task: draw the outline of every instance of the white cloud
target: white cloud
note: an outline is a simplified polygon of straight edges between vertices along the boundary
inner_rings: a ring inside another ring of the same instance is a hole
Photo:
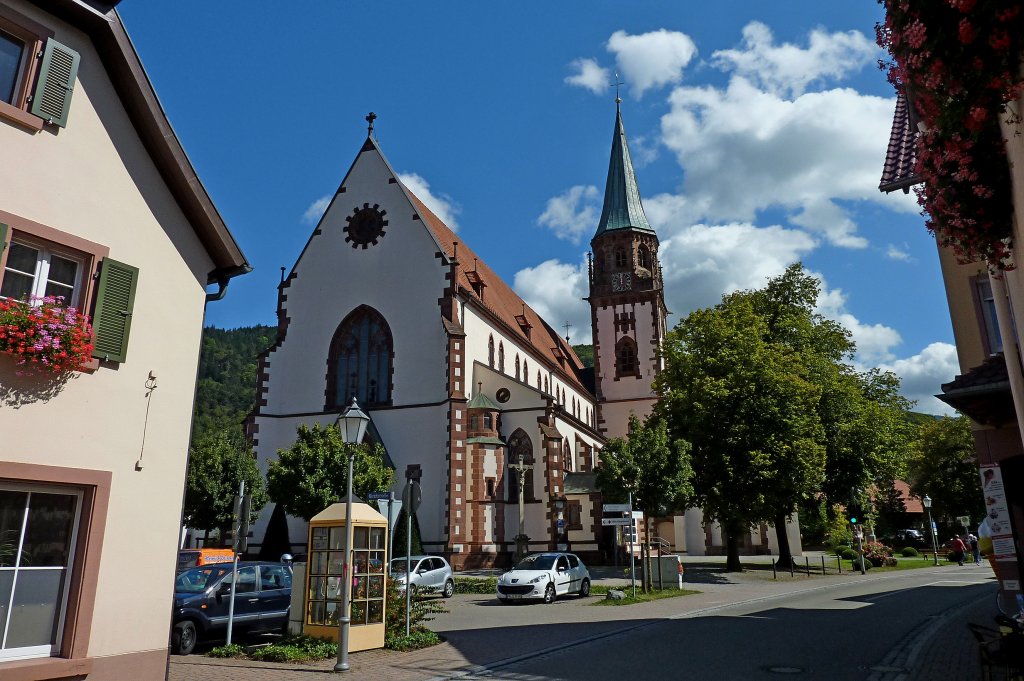
[[[889,244],[886,251],[886,257],[893,260],[902,261],[911,261],[912,259],[911,255],[905,250],[893,244]]]
[[[453,231],[458,231],[457,217],[461,212],[461,206],[445,193],[434,193],[430,188],[429,183],[422,177],[415,173],[399,173],[398,178],[401,182]]]
[[[612,34],[606,46],[608,51],[614,54],[621,73],[626,83],[639,99],[647,89],[681,82],[682,71],[697,53],[697,49],[692,39],[684,33],[661,29],[638,35],[630,35],[621,30]]]
[[[824,316],[837,322],[851,332],[851,336],[857,347],[856,362],[861,365],[873,366],[878,362],[894,359],[893,349],[901,344],[903,339],[897,330],[883,324],[864,323],[846,309],[847,297],[843,290],[830,288],[821,273],[812,273],[822,282],[817,304],[817,311]]]
[[[761,22],[753,21],[743,28],[743,43],[741,48],[716,51],[711,58],[712,65],[750,80],[766,91],[786,96],[798,96],[804,93],[810,84],[831,79],[836,80],[858,70],[876,58],[879,51],[873,42],[858,31],[827,33],[820,28],[810,31],[807,49],[788,43],[776,45],[770,28]]]
[[[570,67],[576,70],[575,74],[568,76],[563,80],[568,84],[583,87],[598,95],[609,92],[608,88],[611,82],[608,69],[599,66],[595,60],[590,58],[583,58],[572,61]]]
[[[563,322],[567,321],[571,324],[570,339],[573,344],[591,342],[591,319],[589,306],[583,299],[588,293],[587,268],[585,262],[578,265],[566,264],[553,259],[541,263],[535,267],[526,268],[517,272],[514,278],[514,290],[562,336],[564,332]]]
[[[549,228],[561,239],[565,239],[578,244],[583,236],[592,232],[596,227],[599,214],[598,212],[601,195],[594,185],[576,185],[561,194],[548,200],[545,211],[538,217],[538,223]]]
[[[303,222],[310,224],[317,224],[330,203],[334,195],[326,195],[315,200],[305,211],[302,218]]]
[[[959,372],[959,366],[955,346],[944,342],[936,342],[928,345],[920,353],[904,359],[899,359],[879,365],[880,369],[893,372],[902,378],[902,393],[905,397],[918,401],[915,410],[933,414],[954,415],[956,411],[933,396],[941,392],[941,384],[952,381]]]

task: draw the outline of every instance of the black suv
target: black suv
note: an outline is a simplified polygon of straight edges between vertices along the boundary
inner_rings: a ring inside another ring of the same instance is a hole
[[[220,563],[192,568],[178,574],[175,583],[175,603],[172,639],[172,652],[186,655],[191,653],[200,639],[223,638],[226,634],[231,593],[231,564]],[[236,588],[233,627],[233,637],[253,633],[286,633],[290,608],[292,571],[289,565],[270,562],[240,562],[238,566],[238,582]]]

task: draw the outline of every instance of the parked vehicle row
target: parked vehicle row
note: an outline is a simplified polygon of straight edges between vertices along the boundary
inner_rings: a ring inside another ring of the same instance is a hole
[[[589,596],[591,583],[589,572],[584,564],[574,553],[540,553],[526,556],[508,572],[499,577],[497,585],[497,598],[504,603],[537,598],[545,603],[553,603],[559,596],[573,594],[583,597]]]

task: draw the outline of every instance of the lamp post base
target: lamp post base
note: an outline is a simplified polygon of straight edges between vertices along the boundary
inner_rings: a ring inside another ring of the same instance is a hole
[[[529,550],[528,546],[529,544],[529,537],[525,534],[520,534],[515,536],[516,547],[515,560],[518,561],[528,554]]]

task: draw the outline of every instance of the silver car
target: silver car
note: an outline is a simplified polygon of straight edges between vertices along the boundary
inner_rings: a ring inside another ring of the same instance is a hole
[[[499,577],[497,585],[497,596],[501,602],[506,603],[516,600],[539,599],[546,603],[553,603],[559,595],[576,594],[581,597],[589,597],[591,584],[589,572],[584,564],[575,554],[555,552],[527,555],[509,571]]]
[[[425,591],[439,593],[445,598],[450,598],[454,593],[454,578],[452,568],[444,558],[439,556],[420,556],[410,557],[413,593],[421,593]],[[404,591],[408,582],[406,572],[406,557],[391,559],[391,575],[399,589]]]

